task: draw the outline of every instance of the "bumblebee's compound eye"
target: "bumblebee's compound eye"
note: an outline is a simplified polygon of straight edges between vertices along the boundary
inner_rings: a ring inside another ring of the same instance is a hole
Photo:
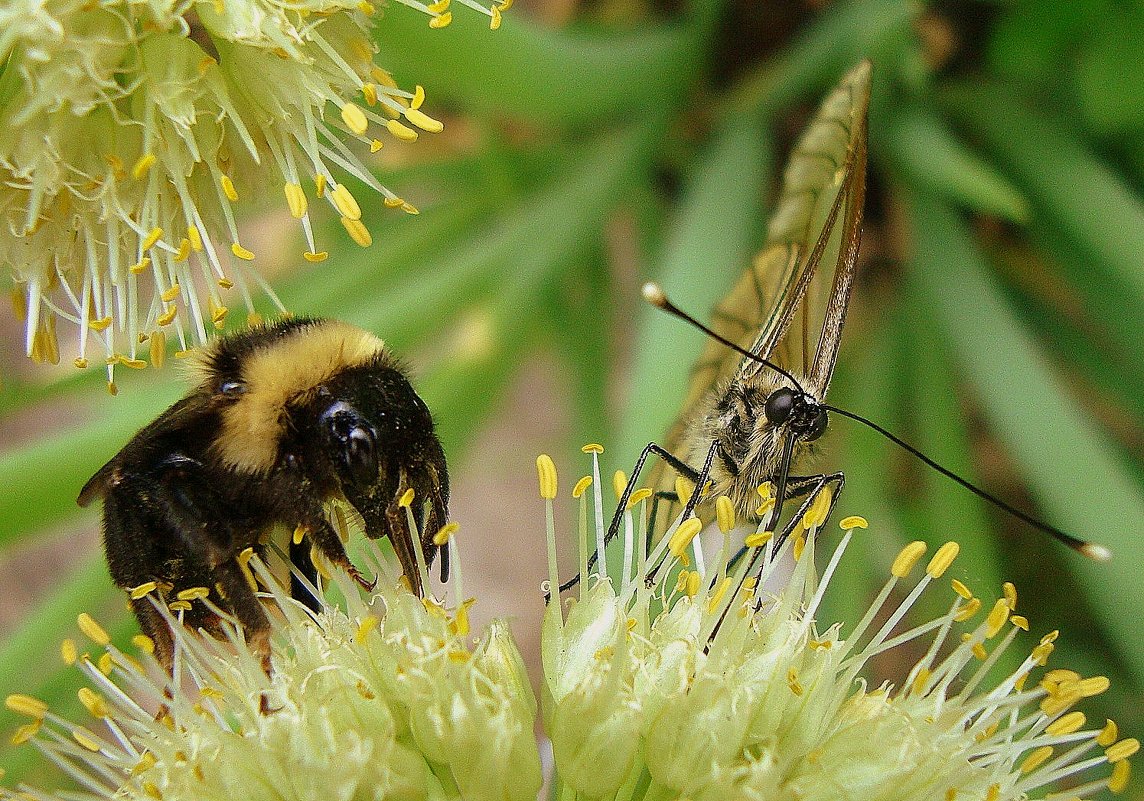
[[[817,439],[825,432],[828,422],[828,417],[826,409],[818,406],[814,410],[812,418],[806,432],[801,438],[805,441],[813,441]]]
[[[790,417],[797,397],[796,391],[785,386],[774,391],[765,401],[764,412],[766,419],[773,425],[785,424]]]
[[[377,459],[375,435],[373,429],[361,414],[349,404],[340,401],[331,405],[321,416],[320,423],[327,429],[334,452],[331,457],[345,480],[356,485],[371,485],[377,480],[379,467]]]

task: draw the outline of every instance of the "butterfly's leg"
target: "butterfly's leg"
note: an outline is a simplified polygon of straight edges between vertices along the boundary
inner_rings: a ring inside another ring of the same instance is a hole
[[[713,442],[709,449],[702,468],[693,480],[696,486],[678,519],[683,522],[694,515],[694,511],[701,499],[704,487],[707,482],[714,456],[719,446]],[[663,558],[647,572],[645,581],[649,587],[653,584],[660,568],[667,563],[667,554],[664,554]]]
[[[676,471],[694,481],[701,475],[693,468],[657,444],[653,442],[645,446],[638,459],[616,507],[615,512],[604,540],[605,547],[615,536],[618,531],[623,512],[626,508],[631,495],[634,491],[640,474],[649,456],[653,454],[657,455]],[[563,592],[575,586],[582,577],[578,574],[560,586],[559,591]],[[596,563],[601,554],[593,553],[588,562],[590,570]],[[708,470],[710,465],[712,451],[707,461]]]

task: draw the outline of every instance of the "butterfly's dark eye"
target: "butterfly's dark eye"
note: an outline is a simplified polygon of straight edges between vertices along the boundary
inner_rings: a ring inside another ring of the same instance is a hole
[[[764,413],[768,421],[774,425],[785,424],[790,417],[798,394],[790,388],[783,387],[773,392],[767,399],[764,406]]]
[[[806,432],[801,438],[805,441],[812,441],[817,439],[825,432],[828,422],[827,412],[824,408],[818,407],[815,411]]]

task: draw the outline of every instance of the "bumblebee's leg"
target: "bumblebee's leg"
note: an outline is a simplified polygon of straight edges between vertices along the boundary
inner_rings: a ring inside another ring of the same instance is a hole
[[[262,603],[258,598],[236,558],[231,557],[212,566],[217,585],[220,587],[230,609],[237,619],[243,631],[249,648],[259,659],[266,674],[271,676],[270,622]]]
[[[373,590],[376,585],[376,579],[370,580],[366,579],[356,566],[350,561],[338,534],[323,515],[312,519],[305,525],[308,537],[321,553],[335,566],[345,571],[360,586],[368,592]],[[304,558],[307,563],[314,568],[308,552]]]
[[[311,545],[305,538],[296,543],[291,536],[288,553],[290,561],[305,578],[312,587],[318,587],[318,571],[310,556]],[[299,577],[291,573],[290,593],[293,598],[299,601],[312,611],[317,612],[321,606],[320,601]]]
[[[654,442],[645,446],[638,459],[618,503],[604,540],[605,548],[617,534],[622,516],[647,459],[652,454],[657,455],[682,475],[697,483],[700,473]],[[581,576],[578,574],[558,588],[561,593],[579,584]],[[599,553],[592,553],[588,563],[588,569],[592,568],[600,557]],[[695,492],[693,498],[698,496],[700,492]],[[715,446],[713,444],[711,454],[713,455]]]
[[[161,666],[170,674],[173,668],[174,646],[174,639],[173,634],[165,619],[154,606],[150,598],[146,596],[142,598],[129,600],[129,605],[138,620],[142,633],[151,639],[154,645],[154,656]]]

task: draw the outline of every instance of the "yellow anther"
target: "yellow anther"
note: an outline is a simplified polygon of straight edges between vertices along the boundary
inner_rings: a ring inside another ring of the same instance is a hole
[[[542,454],[537,457],[536,462],[541,497],[547,500],[555,499],[557,495],[558,484],[556,467],[551,457],[546,454]]]
[[[459,524],[455,522],[449,522],[443,526],[433,537],[434,544],[438,546],[443,546],[447,544],[450,539],[459,529]]]
[[[144,369],[147,365],[145,360],[134,358],[130,358],[123,356],[119,356],[118,363],[131,369]]]
[[[1131,772],[1130,763],[1126,760],[1115,763],[1112,772],[1107,784],[1109,790],[1116,794],[1122,793],[1127,787]]]
[[[404,110],[404,115],[407,120],[419,129],[432,133],[437,133],[443,130],[444,126],[443,123],[429,116],[414,106]]]
[[[695,517],[690,517],[679,525],[669,540],[669,551],[677,558],[682,558],[686,549],[702,529],[702,521]]]
[[[409,104],[414,109],[420,109],[425,101],[425,92],[423,86],[419,85],[416,85],[414,92]]]
[[[868,521],[863,517],[854,515],[843,518],[840,522],[840,528],[844,530],[861,529],[868,529]]]
[[[374,615],[366,615],[361,620],[357,628],[355,636],[355,641],[360,642],[371,632],[378,627],[381,619]]]
[[[159,326],[167,326],[174,320],[178,313],[178,309],[176,306],[172,306],[156,317],[156,321]]]
[[[296,183],[286,183],[284,186],[284,192],[289,210],[292,217],[299,219],[303,218],[307,211],[307,200],[301,185]]]
[[[170,603],[167,607],[173,612],[188,611],[192,609],[192,602],[177,600]],[[253,580],[252,574],[248,581],[248,582]],[[256,590],[256,586],[251,588]]]
[[[685,590],[687,582],[687,577],[691,571],[686,570],[681,570],[677,576],[677,580],[674,591],[677,592],[682,592]]]
[[[1051,736],[1058,736],[1070,734],[1076,732],[1084,726],[1086,722],[1086,717],[1083,712],[1077,711],[1073,711],[1068,713],[1049,724],[1045,729],[1045,733]]]
[[[927,574],[934,578],[940,578],[951,565],[959,553],[959,544],[951,541],[946,543],[940,547],[928,564],[926,570]]]
[[[107,632],[102,626],[98,624],[90,614],[83,612],[77,616],[77,624],[83,634],[97,644],[103,646],[110,644],[110,637]]]
[[[956,787],[951,787],[946,790],[944,797],[945,801],[956,801],[958,792]]]
[[[919,670],[912,683],[911,689],[914,694],[920,694],[924,693],[932,671],[924,667]]]
[[[1053,630],[1043,636],[1040,640],[1041,644],[1049,644],[1054,643],[1058,638],[1060,633],[1059,630]]]
[[[1018,628],[1026,632],[1030,630],[1030,625],[1028,619],[1020,615],[1010,615],[1010,622]]]
[[[147,176],[152,166],[156,163],[157,159],[156,155],[152,153],[147,153],[138,159],[133,166],[132,171],[132,177],[136,180],[140,180]]]
[[[230,177],[223,173],[220,177],[220,184],[224,194],[229,201],[235,202],[239,199],[238,194]]]
[[[42,724],[41,720],[36,720],[21,726],[13,733],[10,739],[11,745],[18,746],[27,742],[35,736]],[[1123,765],[1128,763],[1119,763]]]
[[[11,694],[6,697],[5,702],[5,706],[12,712],[36,719],[42,719],[48,710],[48,705],[44,702],[32,696],[23,694]]]
[[[1043,713],[1050,717],[1055,717],[1062,714],[1072,706],[1081,700],[1082,696],[1076,692],[1050,695],[1043,699],[1040,704],[1040,708]]]
[[[1108,678],[1103,676],[1096,676],[1079,681],[1076,685],[1076,689],[1084,697],[1091,697],[1105,692],[1110,686],[1110,682]]]
[[[114,666],[112,656],[110,652],[104,652],[99,658],[97,664],[98,669],[106,676],[110,675]]]
[[[355,134],[360,136],[365,133],[368,128],[368,120],[363,110],[358,106],[351,102],[347,102],[341,108],[341,116],[347,127]]]
[[[158,242],[162,235],[163,229],[159,227],[155,227],[141,243],[141,249],[144,251],[152,247]]]
[[[675,477],[674,487],[679,503],[686,506],[690,500],[695,488],[695,483],[681,476]]]
[[[264,321],[262,315],[253,311],[247,312],[246,321],[247,327],[254,327],[262,325]],[[176,352],[176,357],[180,356],[180,352]],[[285,313],[284,316],[288,317],[290,313]]]
[[[1113,744],[1118,739],[1118,727],[1114,720],[1106,719],[1106,723],[1095,739],[1096,744],[1105,748]]]
[[[956,613],[953,619],[957,622],[964,622],[970,619],[980,610],[982,603],[979,598],[970,598],[968,602]]]
[[[632,508],[651,497],[653,493],[651,489],[646,487],[636,490],[630,497],[627,506],[628,509]]]
[[[585,475],[577,482],[572,491],[572,497],[576,499],[580,498],[583,494],[591,485],[593,480],[591,476]]]
[[[987,658],[988,652],[982,643],[976,643],[971,649],[973,654],[978,660],[983,661]]]
[[[726,534],[733,530],[735,526],[735,511],[733,503],[728,496],[722,495],[716,499],[716,518],[718,526],[722,533]]]
[[[701,584],[701,576],[698,571],[689,571],[685,587],[685,592],[688,597],[694,597],[699,591]]]
[[[773,498],[775,490],[774,483],[767,481],[759,485],[756,489],[757,493],[764,502]]]
[[[329,253],[327,251],[313,252],[307,251],[303,253],[303,258],[308,261],[313,263],[317,263],[325,261],[329,257]]]
[[[832,493],[829,487],[824,488],[816,495],[810,507],[803,516],[801,523],[802,527],[807,530],[821,526],[825,520],[830,510],[832,502]]]
[[[1054,749],[1050,746],[1043,746],[1032,751],[1022,762],[1019,769],[1023,773],[1027,773],[1031,772],[1041,765],[1052,755]]]
[[[372,243],[372,236],[361,221],[342,216],[340,220],[343,226],[355,242],[362,247],[369,247]]]
[[[1006,600],[1011,611],[1015,611],[1017,604],[1017,591],[1015,585],[1011,582],[1003,582],[1002,588],[1003,590],[1003,596]]]
[[[112,322],[112,317],[109,315],[102,318],[92,320],[88,322],[89,328],[97,332],[102,332],[110,326]]]
[[[198,229],[195,225],[189,225],[187,232],[187,238],[192,249],[196,252],[202,251],[203,245],[200,233]]]
[[[925,554],[927,547],[923,541],[913,541],[902,549],[893,562],[891,568],[891,574],[897,578],[904,578],[910,573],[917,561]]]
[[[184,237],[180,242],[178,251],[173,258],[175,262],[182,262],[189,258],[192,249],[189,238]]]
[[[1035,647],[1031,652],[1031,656],[1037,664],[1043,666],[1054,649],[1053,643],[1043,643]]]
[[[309,532],[308,527],[301,525],[297,525],[292,533],[291,541],[295,545],[300,545],[305,537]]]
[[[371,153],[377,153],[383,146],[383,142],[378,139],[372,139],[369,146]]]
[[[179,600],[192,601],[205,599],[209,596],[210,592],[209,588],[200,586],[185,589],[177,592],[176,597]]]
[[[316,195],[320,198],[324,196],[327,183],[326,175],[322,174],[318,174],[314,176],[315,183]]]
[[[117,396],[118,392],[118,387],[114,381],[107,381],[107,388],[108,392],[112,397]]]
[[[360,206],[348,188],[345,184],[337,184],[330,192],[330,198],[342,216],[352,220],[360,220],[361,214]]]
[[[733,583],[731,577],[724,577],[717,586],[710,596],[707,602],[707,613],[712,614],[718,609],[726,593]]]
[[[761,547],[767,543],[773,536],[773,532],[769,531],[762,531],[747,536],[744,540],[744,545],[749,548]]]
[[[598,455],[604,453],[604,448],[602,445],[595,443],[589,443],[581,447],[582,452],[586,454],[596,454]]]
[[[502,23],[502,17],[500,9],[495,4],[490,10],[491,14],[490,25],[490,30],[498,30]]]
[[[409,488],[400,496],[398,503],[401,508],[410,508],[416,495],[413,488]]]
[[[386,126],[389,133],[399,140],[410,142],[416,141],[418,135],[416,131],[395,119],[387,120]]]
[[[613,490],[618,500],[621,497],[627,485],[627,476],[622,470],[616,470],[613,475]]]
[[[387,196],[383,198],[383,205],[387,208],[400,208],[405,202],[402,198],[394,196],[392,197]]]
[[[78,357],[72,362],[74,366],[79,369],[84,369],[88,367],[88,361],[86,358]]]
[[[150,752],[148,751],[143,753],[138,762],[132,767],[131,772],[132,776],[137,776],[145,772],[153,767],[157,764],[157,758]]]
[[[155,368],[160,368],[165,364],[166,348],[165,332],[159,331],[154,331],[150,336],[149,353],[152,363]]]
[[[150,257],[145,256],[138,262],[129,266],[129,271],[133,274],[138,275],[143,273],[152,264]]]
[[[440,29],[448,26],[452,20],[452,12],[447,12],[430,19],[429,23],[429,27],[433,29]]]
[[[132,637],[132,643],[141,651],[148,654],[154,654],[155,648],[155,644],[151,637],[141,634],[137,634]]]
[[[793,694],[797,696],[801,696],[803,692],[803,688],[800,682],[799,682],[797,673],[795,669],[793,667],[788,668],[787,679],[788,685]]]
[[[76,727],[71,733],[74,740],[83,747],[88,750],[94,752],[99,752],[101,749],[101,744],[91,732],[81,727]]]
[[[437,1],[426,6],[427,11],[432,14],[440,14],[447,10],[451,4],[451,0],[437,0]]]
[[[158,585],[156,581],[149,581],[132,588],[128,591],[131,599],[136,600],[144,597],[155,590]]]
[[[375,84],[367,82],[363,83],[362,90],[363,97],[367,104],[367,105],[372,106],[376,105],[378,101],[377,88]]]
[[[253,252],[247,249],[237,242],[231,244],[231,252],[238,258],[247,261],[252,261],[255,257]]]
[[[160,294],[160,298],[165,303],[171,303],[179,296],[181,289],[180,284],[176,283]]]
[[[1002,598],[996,601],[995,605],[986,618],[986,637],[990,639],[997,635],[1008,620],[1010,609],[1006,600]]]
[[[68,665],[73,665],[78,658],[78,650],[75,641],[70,638],[65,638],[60,645],[60,655],[63,662]]]
[[[792,547],[792,555],[796,561],[800,560],[806,545],[806,535],[800,532],[795,538]]]
[[[98,718],[104,718],[110,715],[110,709],[105,699],[93,690],[87,687],[83,687],[78,690],[77,695],[78,699],[92,716]]]

